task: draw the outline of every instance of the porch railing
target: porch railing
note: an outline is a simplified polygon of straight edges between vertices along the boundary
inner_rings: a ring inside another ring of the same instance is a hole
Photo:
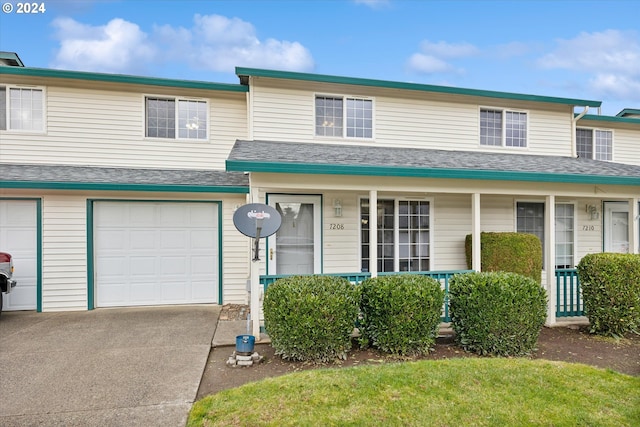
[[[431,271],[409,272],[382,272],[377,275],[382,276],[404,274],[416,274],[434,278],[440,282],[445,292],[445,300],[443,306],[443,314],[441,320],[446,323],[450,322],[449,309],[449,284],[450,278],[457,274],[463,274],[473,272],[473,270],[453,270],[449,271]],[[328,276],[341,277],[345,278],[355,285],[359,285],[363,281],[372,275],[368,272],[360,273],[338,273],[322,274]],[[292,275],[260,275],[260,283],[264,288],[265,293],[269,285],[281,278],[289,277]]]
[[[555,273],[556,279],[556,317],[563,317],[584,316],[584,308],[582,298],[579,278],[576,269],[557,269]]]

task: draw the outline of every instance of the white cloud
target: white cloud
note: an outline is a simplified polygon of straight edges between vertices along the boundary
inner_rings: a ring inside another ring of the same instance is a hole
[[[267,68],[273,68],[292,71],[309,71],[313,69],[314,63],[311,53],[304,46],[297,42],[283,41],[272,39],[261,41],[257,38],[255,29],[252,24],[237,18],[230,19],[219,15],[195,15],[194,20],[194,27],[191,31],[192,37],[189,56],[193,65],[215,71],[233,71],[235,66],[243,66]]]
[[[590,87],[599,94],[607,96],[613,96],[618,99],[628,99],[636,102],[640,101],[640,36],[634,31],[607,30],[602,32],[588,33],[584,32],[570,40],[558,39],[555,50],[539,59],[537,65],[549,69],[564,69],[592,75],[589,81]]]
[[[407,63],[408,66],[411,70],[422,73],[436,73],[457,72],[461,73],[465,70],[456,68],[449,60],[467,57],[477,55],[479,51],[474,45],[467,43],[448,43],[443,41],[433,42],[426,40],[420,44],[420,52],[412,54]]]
[[[313,57],[307,48],[297,42],[272,39],[260,40],[252,24],[237,18],[229,18],[218,15],[195,15],[192,28],[163,25],[155,26],[149,35],[141,30],[137,24],[120,19],[114,19],[102,26],[92,26],[80,23],[70,18],[58,18],[53,23],[61,44],[52,67],[67,69],[106,72],[133,73],[144,71],[149,67],[171,61],[185,63],[197,68],[220,72],[233,72],[235,66],[244,66],[295,71],[311,71],[314,66]]]
[[[147,35],[135,24],[118,18],[113,19],[103,26],[91,26],[80,23],[70,18],[58,18],[52,22],[57,31],[56,37],[60,40],[60,48],[57,53],[53,64],[54,68],[90,71],[111,72],[119,73],[143,70],[148,62],[154,60],[157,49],[148,39]]]

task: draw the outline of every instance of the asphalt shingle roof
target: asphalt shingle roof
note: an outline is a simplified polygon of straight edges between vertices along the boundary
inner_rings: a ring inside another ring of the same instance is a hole
[[[57,165],[21,164],[0,164],[0,181],[58,183],[75,183],[139,185],[178,186],[211,186],[228,187],[249,186],[248,177],[240,172],[234,172],[203,170],[127,168]]]
[[[264,141],[249,141],[237,140],[228,159],[232,161],[243,162],[314,165],[367,166],[375,168],[402,168],[456,170],[553,174],[587,175],[592,176],[640,178],[640,166],[581,158],[535,155],[438,150],[426,149],[381,147],[357,145],[318,144]]]

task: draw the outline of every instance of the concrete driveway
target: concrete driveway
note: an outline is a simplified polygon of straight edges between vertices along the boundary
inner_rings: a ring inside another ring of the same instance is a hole
[[[99,309],[91,311],[54,313],[3,312],[0,318],[0,426],[184,426],[192,403],[195,399],[211,345],[221,308],[213,305],[195,305],[147,308]]]

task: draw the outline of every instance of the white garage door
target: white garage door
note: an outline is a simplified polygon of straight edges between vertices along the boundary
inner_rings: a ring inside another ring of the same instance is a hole
[[[218,232],[217,205],[213,203],[143,202],[97,201],[94,205],[94,241],[96,305],[100,307],[200,303],[217,303],[218,271]]]
[[[0,200],[0,251],[7,252],[13,256],[15,270],[14,278],[18,283],[11,293],[4,296],[3,310],[33,310],[37,308],[37,202],[33,200]]]

